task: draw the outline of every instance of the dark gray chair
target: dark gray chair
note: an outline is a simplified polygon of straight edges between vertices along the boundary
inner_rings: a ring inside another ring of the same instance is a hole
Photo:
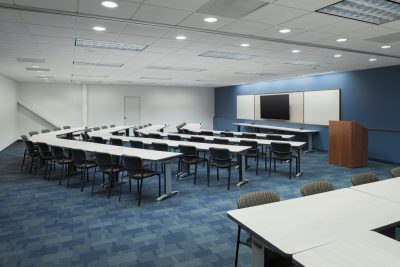
[[[255,141],[241,140],[239,144],[241,146],[250,146],[251,148],[246,151],[244,155],[245,155],[246,163],[245,162],[246,169],[248,166],[248,158],[255,158],[256,160],[256,175],[258,175],[259,163],[259,159],[260,157],[264,157],[265,159],[265,170],[267,170],[267,158],[265,153],[258,150],[258,143]]]
[[[29,133],[29,134],[31,137],[40,133],[37,131],[32,131],[30,132]]]
[[[178,166],[179,168],[178,173],[180,173],[182,168],[183,163],[184,164],[186,165],[188,169],[188,173],[190,173],[190,167],[191,165],[195,165],[194,179],[194,184],[196,184],[197,174],[197,167],[198,163],[201,163],[206,162],[208,166],[208,160],[204,158],[200,157],[196,147],[192,146],[187,146],[179,145],[178,147],[181,154],[183,155],[179,158],[179,162]],[[209,184],[209,180],[207,176],[208,182],[208,186]]]
[[[30,158],[31,160],[29,167],[29,173],[31,173],[35,163],[36,162],[34,161],[39,159],[39,155],[37,147],[36,147],[32,141],[26,140],[25,141],[24,136],[22,136],[25,148],[24,153],[23,159],[21,167],[21,172],[23,172],[25,161],[25,160]],[[27,139],[26,135],[25,138]]]
[[[111,145],[119,146],[123,146],[123,141],[121,139],[115,138],[110,138],[110,141]]]
[[[220,168],[229,170],[228,171],[228,183],[227,187],[229,191],[230,190],[231,168],[235,166],[236,166],[236,162],[233,161],[231,157],[230,153],[228,149],[216,148],[211,148],[209,149],[210,153],[210,157],[207,170],[207,177],[208,183],[209,185],[210,168],[212,167],[216,167],[217,169],[217,182],[219,179],[219,170]]]
[[[80,170],[81,176],[81,191],[82,193],[85,183],[85,179],[88,183],[89,181],[89,169],[96,167],[96,163],[92,160],[87,159],[87,157],[85,151],[78,149],[72,149],[70,150],[71,154],[71,158],[74,166],[79,170]],[[68,174],[67,186],[69,186],[70,178]]]
[[[290,143],[277,143],[271,142],[270,152],[269,177],[271,174],[271,169],[272,159],[274,162],[274,172],[276,172],[276,160],[278,160],[281,162],[289,162],[289,179],[291,179],[292,173],[292,160],[295,159],[296,167],[296,171],[297,169],[297,156],[293,154]]]
[[[71,129],[71,127],[69,126],[63,126],[63,129]]]
[[[130,144],[132,148],[144,149],[144,143],[141,141],[134,140],[130,140]]]
[[[108,142],[102,138],[103,137],[93,136],[92,139],[94,143],[102,144],[106,144]]]
[[[73,162],[71,158],[65,155],[64,150],[62,147],[56,146],[52,146],[51,149],[52,155],[54,159],[55,163],[61,165],[61,171],[59,183],[61,186],[62,181],[64,177],[64,170],[66,166],[66,170],[68,176],[70,172],[70,166],[72,162]]]
[[[114,160],[112,156],[110,154],[106,153],[95,152],[96,164],[92,186],[92,194],[93,194],[96,176],[96,172],[97,174],[99,172],[103,174],[103,178],[104,180],[104,175],[107,175],[109,179],[108,180],[107,186],[108,190],[108,199],[110,198],[111,192],[111,188],[113,187],[114,181],[114,180],[118,180],[118,176],[121,171],[123,170],[121,166],[116,165]]]

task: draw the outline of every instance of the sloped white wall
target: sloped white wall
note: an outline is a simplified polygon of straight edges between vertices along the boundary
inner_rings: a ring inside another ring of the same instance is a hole
[[[1,98],[0,113],[0,151],[8,146],[18,139],[17,110],[17,83],[14,81],[1,75],[0,76],[0,94]]]

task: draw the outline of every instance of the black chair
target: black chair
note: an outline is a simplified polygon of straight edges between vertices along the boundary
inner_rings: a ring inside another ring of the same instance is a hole
[[[95,152],[96,164],[92,186],[92,194],[93,192],[95,183],[96,173],[100,171],[103,175],[103,182],[104,180],[104,174],[108,175],[109,181],[107,185],[108,189],[108,198],[110,198],[111,190],[112,186],[113,188],[114,178],[118,181],[118,175],[122,170],[121,166],[116,165],[114,162],[113,158],[110,154],[106,153]]]
[[[182,168],[182,164],[186,164],[187,168],[187,173],[190,174],[190,167],[191,165],[195,165],[194,179],[194,184],[196,184],[197,174],[197,164],[206,162],[208,167],[208,159],[199,157],[199,155],[196,147],[192,146],[187,146],[179,145],[178,147],[180,152],[182,155],[179,159],[179,163],[178,165],[179,169],[178,173],[180,173]],[[209,181],[207,181],[208,186],[209,185]]]
[[[139,129],[143,129],[145,127],[141,126],[138,126]]]
[[[234,137],[234,134],[231,132],[221,132],[220,135],[224,137]]]
[[[230,144],[228,139],[216,138],[214,138],[214,143],[217,144],[228,145]]]
[[[110,141],[111,145],[119,146],[123,146],[123,141],[121,139],[115,138],[110,138]]]
[[[178,135],[169,135],[167,136],[168,140],[180,141],[183,139]]]
[[[108,142],[105,140],[101,137],[97,136],[93,136],[92,139],[94,143],[102,144],[106,144]]]
[[[114,124],[110,125],[110,128],[112,128],[116,127],[116,125],[112,125]]]
[[[129,141],[132,148],[144,149],[144,143],[141,141],[133,140],[131,140]]]
[[[161,135],[157,133],[149,133],[148,136],[148,138],[157,139],[162,139]]]
[[[276,172],[276,160],[278,160],[282,162],[289,162],[289,179],[291,179],[292,169],[292,160],[295,159],[296,165],[296,172],[297,170],[297,156],[293,155],[293,153],[291,149],[291,145],[288,143],[277,143],[273,142],[271,143],[270,154],[270,158],[269,175],[271,175],[271,165],[272,159],[274,162],[274,172]]]
[[[153,142],[151,145],[151,147],[153,150],[160,151],[168,152],[169,150],[169,146],[167,144],[163,143],[159,143]],[[162,163],[162,171],[164,174],[164,178],[165,180],[165,173],[164,173],[165,169],[165,165],[166,164]],[[155,162],[155,167],[157,171],[157,162]],[[165,181],[164,182],[164,184],[166,184]]]
[[[140,133],[136,130],[133,131],[135,137],[140,137]]]
[[[23,171],[26,158],[31,159],[31,161],[29,169],[30,169],[29,173],[31,173],[35,162],[36,161],[34,160],[39,158],[39,154],[37,148],[32,141],[26,140],[25,141],[24,136],[22,136],[25,148],[23,159],[21,167],[21,172]],[[26,136],[25,137],[27,140]]]
[[[61,173],[59,183],[60,185],[62,182],[62,180],[64,176],[64,170],[66,166],[67,168],[67,175],[69,174],[70,166],[72,162],[73,162],[71,158],[65,155],[63,147],[53,146],[51,148],[52,155],[54,159],[55,163],[61,165]]]
[[[189,140],[189,142],[195,142],[202,143],[206,143],[206,141],[204,137],[196,136],[191,136]],[[201,151],[198,153],[203,153],[203,158],[205,161],[207,152],[207,151]],[[205,163],[205,162],[204,160],[203,163],[203,168]]]
[[[272,140],[281,141],[283,140],[282,136],[276,135],[269,135],[269,133],[266,137],[267,140]]]
[[[33,131],[29,132],[29,134],[31,137],[35,135],[38,135],[40,133],[37,131]]]
[[[25,135],[21,135],[21,139],[24,141],[29,141],[29,138]]]
[[[220,168],[227,169],[228,171],[228,190],[230,190],[230,188],[231,168],[235,166],[237,162],[233,162],[230,153],[228,149],[216,148],[210,148],[210,158],[207,171],[207,178],[209,181],[210,171],[210,167],[214,167],[213,166],[217,168],[217,180],[219,180],[219,170]]]
[[[253,133],[242,133],[240,137],[242,138],[253,139],[257,139],[257,135]]]
[[[258,171],[259,159],[261,157],[265,157],[265,170],[267,170],[267,160],[266,153],[259,151],[258,147],[258,143],[255,141],[241,140],[239,144],[241,146],[249,146],[252,148],[245,152],[245,157],[246,161],[245,165],[247,169],[248,163],[248,158],[255,158],[256,160],[256,175],[258,175]]]
[[[93,130],[93,131],[97,131],[102,130],[98,127],[94,127]]]
[[[214,135],[212,131],[202,131],[201,130],[200,135],[210,136],[213,136]]]
[[[57,127],[56,127],[52,130],[54,131],[58,131],[62,129],[58,127]]]
[[[71,127],[69,126],[63,126],[63,129],[71,129]]]
[[[105,126],[101,126],[101,129],[107,129],[109,127]]]
[[[85,151],[78,149],[72,149],[70,150],[71,154],[71,158],[75,167],[79,170],[80,170],[82,183],[81,184],[81,193],[83,190],[85,182],[85,177],[88,183],[89,181],[89,177],[88,173],[89,169],[96,167],[96,163],[92,160],[88,160]],[[67,186],[69,186],[70,178],[70,176],[68,176]]]
[[[138,206],[140,206],[142,193],[143,181],[145,179],[154,176],[158,176],[159,184],[159,196],[161,196],[161,176],[159,172],[151,170],[145,169],[143,166],[143,161],[141,158],[137,157],[122,155],[122,163],[124,170],[127,174],[122,176],[122,180],[120,186],[119,202],[121,200],[122,186],[124,181],[123,180],[124,176],[129,178],[129,189],[131,193],[131,180],[133,179],[137,181],[137,190],[139,195],[138,202]]]
[[[39,142],[38,145],[39,154],[40,158],[40,162],[44,164],[45,166],[44,180],[48,175],[50,179],[50,175],[49,166],[51,171],[51,169],[53,164],[53,157],[49,147],[46,143],[43,143]],[[35,176],[36,174],[36,168],[35,170]]]

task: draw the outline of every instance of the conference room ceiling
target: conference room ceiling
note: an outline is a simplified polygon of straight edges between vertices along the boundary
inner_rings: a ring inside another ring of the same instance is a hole
[[[273,1],[205,0],[128,0],[114,1],[120,5],[113,9],[102,6],[103,0],[0,0],[0,73],[21,82],[65,82],[119,84],[152,84],[156,85],[212,87],[271,80],[330,72],[349,71],[395,65],[400,64],[400,19],[378,25],[321,13],[315,11],[341,1],[333,0],[277,0]],[[218,18],[214,23],[204,22],[207,17]],[[105,27],[104,31],[92,30],[96,27]],[[176,40],[177,36],[185,36],[186,40]],[[290,29],[290,33],[279,33],[284,29]],[[346,38],[346,42],[337,42],[341,38]],[[103,45],[109,48],[95,48]]]

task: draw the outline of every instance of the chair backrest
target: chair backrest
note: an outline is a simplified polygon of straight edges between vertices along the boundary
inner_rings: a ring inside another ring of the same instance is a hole
[[[379,177],[376,174],[372,173],[359,173],[361,174],[353,175],[351,181],[353,186],[355,186],[370,183],[379,181]]]
[[[101,129],[107,129],[109,127],[105,126],[101,126]]]
[[[85,162],[86,160],[86,155],[84,151],[79,149],[70,149],[71,155],[71,157],[75,164],[81,164]]]
[[[56,127],[52,130],[54,131],[58,131],[62,129],[58,127],[57,127]]]
[[[115,138],[110,138],[110,141],[111,145],[119,146],[123,146],[123,141],[121,139]]]
[[[278,154],[282,155],[285,154],[290,154],[291,152],[291,145],[288,143],[279,143],[271,142],[271,152],[274,154]]]
[[[197,157],[197,148],[193,146],[179,145],[178,147],[181,154],[182,152],[183,157]]]
[[[45,143],[39,142],[38,145],[38,149],[41,157],[47,157],[51,154],[49,146]]]
[[[28,137],[25,135],[21,135],[21,139],[24,141],[29,141]]]
[[[61,160],[65,158],[64,151],[62,147],[54,146],[52,146],[51,149],[52,154],[54,159],[57,160]]]
[[[228,145],[229,144],[229,140],[227,139],[218,138],[214,138],[214,142],[215,144],[219,144]]]
[[[94,126],[93,131],[97,131],[101,129],[99,127],[95,127]]]
[[[31,131],[30,130],[29,135],[32,136],[39,134],[39,132],[37,131]]]
[[[85,131],[86,133],[91,132],[94,130],[92,129],[86,129]]]
[[[332,191],[334,190],[334,186],[330,182],[324,181],[316,181],[318,182],[313,182],[305,184],[302,187],[301,185],[300,191],[302,195],[303,196],[307,196],[316,194],[321,193]]]
[[[240,140],[239,145],[242,146],[248,146],[252,147],[252,150],[258,150],[258,143],[256,141]]]
[[[212,131],[202,131],[201,130],[200,135],[213,136],[214,135]]]
[[[256,206],[266,204],[272,203],[281,201],[280,200],[280,198],[278,194],[272,191],[266,190],[262,190],[264,191],[251,192],[238,197],[237,202],[237,206],[239,209],[244,208]]]
[[[222,161],[231,160],[230,153],[228,149],[220,148],[215,148],[211,147],[209,150],[210,154],[210,158],[215,161]]]
[[[129,176],[132,176],[139,173],[143,168],[143,161],[141,158],[133,156],[122,155],[122,163],[123,167],[127,172]]]
[[[133,140],[131,140],[129,141],[132,148],[136,148],[143,149],[144,147],[144,143],[141,141]]]
[[[252,133],[242,133],[241,136],[243,138],[256,139],[257,137],[257,135]]]
[[[234,137],[234,134],[231,132],[221,132],[220,136],[221,134],[221,136],[230,137]]]
[[[151,145],[151,146],[153,150],[162,151],[169,151],[168,146],[167,144],[163,143],[159,143],[153,142]]]
[[[397,167],[393,169],[392,168],[391,173],[393,178],[400,177],[400,167]]]
[[[71,127],[69,126],[63,126],[63,129],[71,129]]]
[[[24,140],[25,149],[27,152],[27,153],[31,155],[32,154],[35,152],[35,148],[33,142],[28,140]]]
[[[135,131],[133,131],[135,137],[140,137],[140,136],[139,132]]]
[[[282,136],[274,135],[267,135],[266,138],[268,140],[274,140],[281,141],[283,140]]]
[[[204,137],[192,136],[191,136],[189,140],[190,142],[194,142],[205,143],[205,139]]]
[[[106,143],[106,139],[105,141],[102,137],[94,136],[92,138],[93,142],[101,144],[105,144]]]
[[[181,137],[178,135],[169,135],[167,136],[169,140],[180,141],[181,141]]]
[[[149,138],[158,139],[162,139],[161,135],[157,133],[149,133],[148,136]]]
[[[110,128],[116,127],[116,125],[112,125],[114,124],[110,125]]]
[[[143,126],[140,126],[137,128],[142,129],[143,129]]]
[[[191,132],[187,129],[182,129],[182,133],[184,134],[188,134]]]
[[[152,126],[152,124],[150,123],[148,123],[148,126]]]
[[[44,133],[48,133],[52,131],[49,129],[44,129],[40,132]]]
[[[86,133],[81,133],[80,135],[83,141],[88,141],[88,139]]]
[[[109,168],[113,166],[113,162],[112,157],[110,154],[101,152],[95,152],[95,160],[96,164],[100,171],[102,171]]]

